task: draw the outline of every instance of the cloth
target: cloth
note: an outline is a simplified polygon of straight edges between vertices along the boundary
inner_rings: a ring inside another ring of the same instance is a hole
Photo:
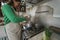
[[[4,27],[6,28],[6,32],[8,36],[8,39],[11,40],[20,40],[21,36],[21,29],[22,29],[18,23],[9,23]]]
[[[9,40],[8,37],[1,37],[0,40]]]
[[[8,40],[8,38],[4,30],[4,26],[0,26],[0,40]]]
[[[10,5],[6,4],[4,4],[3,6],[2,4],[2,9],[1,7],[4,18],[5,25],[6,24],[8,24],[10,22],[17,23],[27,20],[23,17],[20,17],[15,14],[14,10]]]

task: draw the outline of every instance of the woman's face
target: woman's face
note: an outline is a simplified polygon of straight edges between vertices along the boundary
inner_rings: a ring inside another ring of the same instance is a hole
[[[16,0],[13,0],[14,5],[13,5],[16,10],[16,11],[20,11],[20,1]]]

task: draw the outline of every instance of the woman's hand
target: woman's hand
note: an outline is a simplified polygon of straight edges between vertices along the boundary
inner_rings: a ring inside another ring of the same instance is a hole
[[[30,16],[26,14],[22,15],[26,18],[26,21],[30,21]]]

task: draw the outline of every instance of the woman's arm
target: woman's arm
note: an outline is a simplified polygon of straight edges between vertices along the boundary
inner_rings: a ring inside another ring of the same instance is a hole
[[[8,19],[12,21],[11,22],[17,23],[15,22],[21,22],[27,19],[23,18],[25,17],[20,17],[16,16],[14,11],[11,7],[10,5],[6,4],[2,6],[2,10],[3,12],[2,13],[8,17],[6,18],[10,18]]]

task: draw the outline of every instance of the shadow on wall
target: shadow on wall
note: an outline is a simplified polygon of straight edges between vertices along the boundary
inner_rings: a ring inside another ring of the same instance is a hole
[[[47,2],[53,1],[51,0],[43,0],[43,1],[35,5],[39,5]]]

